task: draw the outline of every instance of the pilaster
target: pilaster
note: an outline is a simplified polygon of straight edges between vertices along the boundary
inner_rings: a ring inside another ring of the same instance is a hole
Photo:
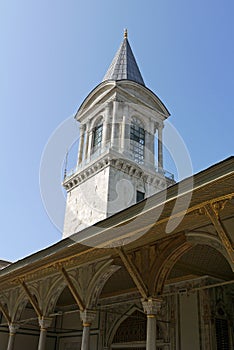
[[[163,168],[163,143],[162,136],[163,124],[159,124],[158,129],[158,165],[159,171],[161,170],[162,172]]]
[[[81,123],[80,128],[80,139],[79,143],[78,158],[78,165],[82,163],[83,157],[84,140],[85,125],[82,125]]]
[[[89,158],[88,157],[89,145],[89,135],[90,129],[89,131],[90,125],[90,121],[88,121],[86,125],[85,138],[85,159]]]
[[[110,139],[109,133],[111,129],[111,120],[110,111],[111,109],[110,102],[106,107],[104,123],[103,124],[103,132],[102,147],[103,149],[106,145],[108,140],[109,137]]]

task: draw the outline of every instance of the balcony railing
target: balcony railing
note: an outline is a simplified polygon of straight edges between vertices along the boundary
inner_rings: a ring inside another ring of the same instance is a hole
[[[75,167],[68,170],[66,168],[64,180],[69,178],[70,177],[74,174],[81,171],[87,166],[94,162],[96,160],[102,155],[106,154],[112,151],[114,151],[121,155],[121,154],[128,159],[134,162],[135,162],[135,158],[134,157],[130,152],[126,152],[126,150],[120,148],[116,149],[108,143],[104,147],[100,147],[95,150],[95,149],[91,152],[90,156],[82,161],[80,164]],[[156,172],[162,175],[172,181],[174,181],[174,174],[173,174],[166,170],[159,167],[157,163],[156,162],[154,166],[150,163],[145,160],[140,164],[137,164],[141,167],[142,166],[148,169],[149,168],[153,168],[157,171]]]

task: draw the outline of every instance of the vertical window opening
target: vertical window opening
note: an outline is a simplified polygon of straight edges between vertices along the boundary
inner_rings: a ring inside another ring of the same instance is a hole
[[[98,126],[97,124],[93,131],[93,135],[92,150],[94,153],[98,148],[102,147],[101,146],[103,131],[103,126],[102,122],[99,122]]]
[[[136,194],[136,201],[137,203],[143,200],[144,200],[145,196],[145,193],[141,192],[142,191],[137,191]]]
[[[133,118],[132,121],[130,128],[130,148],[134,161],[138,163],[139,164],[144,164],[144,156],[145,136],[145,131],[142,126],[142,124],[137,118]]]

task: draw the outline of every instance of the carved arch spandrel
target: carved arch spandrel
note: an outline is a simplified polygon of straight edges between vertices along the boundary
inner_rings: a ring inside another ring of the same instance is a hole
[[[104,286],[107,281],[115,271],[116,271],[121,267],[112,264],[113,260],[111,259],[94,262],[84,265],[65,270],[67,276],[71,282],[77,294],[84,305],[84,308],[90,309],[95,308],[98,298]],[[57,275],[55,278],[51,279],[50,283],[44,281],[44,285],[43,289],[45,294],[43,304],[41,306],[43,314],[48,315],[54,312],[58,299],[66,286],[70,289],[69,282],[65,277],[64,279],[64,275],[61,271],[61,274]]]
[[[23,288],[23,283],[19,288],[20,290],[26,303],[25,306],[30,302],[33,307],[34,310],[37,314],[38,309],[39,311],[41,316],[49,316],[48,304],[52,293],[53,286],[58,279],[58,274],[56,274],[56,275],[44,278],[43,279],[31,282],[23,282],[26,286],[27,290],[26,291],[24,286]],[[62,278],[60,278],[60,284],[56,290],[57,292],[62,283]],[[29,299],[32,298],[33,302]],[[36,308],[37,310],[35,310],[35,306]]]
[[[69,275],[72,281],[83,301],[86,308],[91,308],[95,307],[96,303],[101,292],[104,286],[107,281],[115,271],[117,271],[120,267],[112,264],[113,260],[109,259],[107,260],[103,260],[96,262],[91,263],[72,270],[68,270]]]
[[[56,279],[54,279],[48,290],[47,296],[46,296],[44,304],[44,308],[42,309],[45,315],[49,315],[55,311],[55,309],[58,299],[63,291],[67,285],[63,278],[60,276],[58,277],[57,275]]]
[[[0,301],[7,306],[7,310],[9,314],[11,321],[12,322],[16,322],[20,320],[22,313],[26,306],[28,302],[28,298],[27,297],[21,289],[22,288],[18,287],[4,292],[0,297]]]
[[[105,284],[108,280],[108,279],[121,267],[116,265],[112,265],[112,260],[108,260],[110,261],[105,262],[102,266],[94,275],[90,281],[87,292],[86,303],[86,307],[91,309],[96,306],[99,296]]]

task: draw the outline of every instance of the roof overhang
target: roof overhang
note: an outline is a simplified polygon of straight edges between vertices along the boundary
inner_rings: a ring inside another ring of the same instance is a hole
[[[34,275],[39,271],[46,270],[48,273],[55,268],[56,264],[63,262],[68,262],[75,258],[82,264],[111,255],[114,247],[125,243],[125,247],[130,250],[148,244],[165,239],[170,235],[171,236],[182,233],[183,235],[187,232],[193,232],[196,238],[201,239],[201,234],[196,230],[200,227],[210,224],[209,218],[200,216],[198,221],[199,211],[206,205],[211,203],[221,203],[225,202],[225,207],[220,214],[221,219],[225,221],[229,239],[232,245],[234,240],[233,233],[233,223],[234,217],[233,213],[234,181],[234,157],[231,157],[193,176],[193,186],[191,189],[191,178],[186,179],[155,195],[82,231],[51,246],[14,263],[0,271],[0,285],[7,283],[11,280]],[[179,224],[170,232],[166,232],[166,227],[169,221],[177,218],[181,218]],[[190,202],[186,211],[183,207],[183,203],[190,192],[192,194]],[[173,207],[174,209],[179,197],[181,205],[177,206],[177,210],[173,212]],[[225,251],[225,245],[220,247]],[[180,187],[180,195],[177,194]]]

